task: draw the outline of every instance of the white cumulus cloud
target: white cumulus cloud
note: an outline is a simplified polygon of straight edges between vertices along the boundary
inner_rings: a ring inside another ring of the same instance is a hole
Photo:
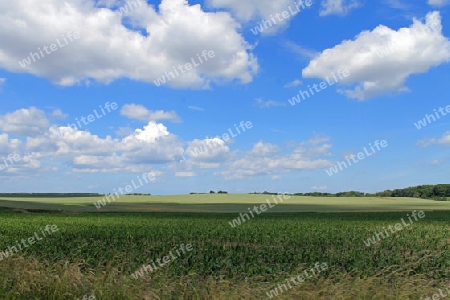
[[[211,82],[237,80],[243,83],[249,83],[258,69],[257,59],[251,54],[251,47],[238,32],[240,25],[226,12],[208,13],[203,11],[200,5],[189,5],[185,0],[162,0],[157,12],[153,6],[141,0],[141,5],[136,8],[130,7],[125,15],[121,16],[115,8],[133,1],[106,1],[107,7],[98,7],[95,0],[47,0],[43,1],[25,0],[15,1],[0,1],[0,8],[0,67],[12,72],[27,73],[46,78],[57,84],[65,86],[89,82],[93,79],[106,84],[123,77],[151,83],[175,67],[189,63],[204,51],[214,51],[215,57],[168,82],[168,86],[178,88],[207,88]]]
[[[357,0],[323,0],[321,4],[323,9],[319,12],[321,16],[326,16],[332,14],[342,15],[346,15],[351,9],[356,8],[361,5],[360,4]]]
[[[436,6],[439,7],[447,5],[450,3],[448,0],[428,0],[428,4],[432,6]]]
[[[151,121],[157,121],[166,120],[174,122],[181,122],[181,120],[178,116],[175,111],[168,111],[168,112],[161,110],[153,111],[148,109],[142,105],[132,104],[125,104],[122,108],[120,112],[121,114],[131,119],[135,119],[146,122]]]
[[[346,40],[332,48],[324,50],[319,56],[312,60],[306,68],[302,70],[303,77],[326,79],[339,70],[349,70],[350,76],[340,79],[340,83],[346,85],[355,85],[354,89],[344,89],[340,92],[353,99],[364,100],[391,92],[401,92],[409,90],[404,86],[405,82],[410,75],[427,72],[431,68],[450,61],[450,40],[442,34],[441,16],[439,12],[432,12],[426,15],[425,23],[415,19],[410,27],[394,30],[382,25],[380,25],[371,31],[363,31],[353,40]]]

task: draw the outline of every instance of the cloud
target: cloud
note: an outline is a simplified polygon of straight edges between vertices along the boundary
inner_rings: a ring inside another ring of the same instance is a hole
[[[200,111],[204,111],[204,109],[200,107],[194,106],[188,106],[189,109],[194,110]]]
[[[236,179],[264,175],[280,178],[283,173],[327,167],[334,164],[323,157],[330,156],[331,145],[327,144],[328,138],[323,136],[315,136],[294,146],[288,154],[276,145],[262,142],[257,143],[248,151],[231,151],[225,141],[217,137],[184,142],[170,132],[163,124],[152,121],[120,138],[100,137],[90,132],[67,126],[61,126],[50,124],[41,110],[31,107],[0,116],[0,120],[11,127],[1,128],[15,133],[27,134],[25,141],[13,138],[6,132],[0,133],[0,155],[19,154],[24,159],[0,175],[28,176],[70,168],[71,173],[133,173],[152,172],[159,178],[171,170],[176,177],[189,177],[201,175],[197,170],[218,169],[215,174],[226,179]],[[20,128],[14,122],[20,120]]]
[[[194,172],[175,172],[175,176],[178,177],[192,177],[196,176],[196,173]]]
[[[41,169],[46,172],[50,168],[42,168],[41,164],[36,155],[27,151],[28,150],[25,144],[21,140],[12,138],[6,133],[2,133],[0,136],[0,155],[1,159],[0,168],[0,177],[9,179],[13,176],[29,176],[32,172],[32,170]]]
[[[268,34],[273,34],[280,30],[285,28],[288,25],[289,21],[299,13],[308,8],[308,6],[302,1],[303,6],[298,5],[298,10],[296,6],[298,2],[294,0],[280,0],[276,1],[270,0],[248,1],[231,0],[207,0],[206,2],[210,7],[217,8],[222,8],[229,9],[238,20],[242,22],[261,21],[269,20],[277,14],[281,14],[286,10],[289,14],[289,18],[279,20],[272,26],[266,29],[262,33],[263,35]],[[299,10],[300,12],[293,14],[291,11],[295,12]],[[272,25],[274,23],[270,21]]]
[[[52,117],[56,118],[57,119],[61,119],[59,120],[66,119],[68,116],[68,114],[64,114],[61,110],[57,109],[52,112]]]
[[[188,142],[188,146],[184,152],[183,159],[177,162],[174,162],[168,165],[168,169],[169,169],[175,172],[192,172],[193,169],[212,169],[221,167],[224,164],[232,159],[233,155],[223,139],[217,138],[208,138],[201,140],[196,139],[192,141]]]
[[[28,138],[26,147],[33,151],[38,152],[41,157],[51,157],[55,160],[63,162],[67,165],[72,166],[74,172],[146,172],[154,165],[167,163],[175,160],[183,154],[182,142],[175,136],[169,133],[167,129],[164,125],[151,121],[142,129],[136,129],[133,134],[127,136],[121,139],[112,139],[109,135],[105,138],[101,138],[86,131],[82,131],[70,127],[62,126],[58,127],[54,126],[50,127],[46,134],[33,138]]]
[[[237,18],[242,21],[247,22],[251,20],[263,18],[268,18],[275,13],[280,12],[284,10],[290,5],[294,4],[294,1],[288,0],[273,1],[269,0],[251,1],[227,0],[206,0],[207,4],[212,7],[217,8],[223,8],[230,9]]]
[[[298,79],[293,80],[295,81],[290,82],[283,86],[286,88],[289,88],[296,87],[302,84],[302,81]]]
[[[267,175],[276,176],[285,173],[294,172],[304,170],[311,170],[324,168],[332,166],[334,163],[324,158],[326,156],[330,156],[331,145],[326,143],[318,143],[319,139],[315,137],[307,141],[301,143],[296,146],[294,150],[284,155],[281,148],[273,144],[265,143],[261,141],[254,145],[252,149],[235,158],[226,166],[228,170],[215,173],[228,180],[251,178],[255,176]]]
[[[215,137],[217,138],[210,138],[202,140],[196,139],[190,142],[186,150],[186,154],[190,156],[190,157],[194,162],[211,163],[223,162],[229,157],[230,151],[229,147],[225,143],[222,139]]]
[[[450,41],[442,33],[441,18],[438,11],[427,14],[424,24],[415,18],[410,28],[401,28],[396,31],[385,26],[380,25],[371,31],[363,31],[353,40],[347,40],[332,48],[324,50],[319,56],[312,60],[306,68],[302,70],[303,77],[312,78],[321,78],[326,79],[339,70],[347,70],[351,73],[348,77],[340,79],[339,84],[356,85],[353,90],[339,90],[349,98],[364,100],[391,92],[403,92],[409,89],[403,85],[411,74],[424,73],[431,68],[450,61]]]
[[[450,2],[449,0],[428,0],[428,4],[432,6],[436,6],[439,7],[444,6],[449,4]]]
[[[0,116],[0,130],[6,133],[29,137],[38,135],[44,133],[49,127],[49,122],[46,116],[44,111],[40,110],[35,107],[29,107],[31,108],[17,110],[17,111]]]
[[[270,129],[274,132],[279,133],[286,133],[284,131],[276,129]]]
[[[407,3],[403,1],[399,0],[385,0],[386,4],[390,7],[394,9],[404,10],[405,11],[410,10],[410,4]]]
[[[264,101],[264,100],[260,98],[256,98],[255,101],[256,105],[260,108],[268,108],[273,107],[286,106],[286,104],[281,102],[276,102],[278,101],[272,100]]]
[[[312,186],[311,189],[316,190],[326,190],[327,188],[327,186]]]
[[[119,127],[115,132],[117,136],[127,136],[133,134],[134,130],[133,128],[129,127]]]
[[[417,145],[421,147],[426,147],[430,146],[434,144],[445,145],[450,145],[450,131],[448,131],[443,134],[442,138],[425,138],[421,140],[417,141]]]
[[[75,0],[68,2],[57,0],[36,1],[18,0],[10,3],[0,1],[0,39],[2,43],[0,50],[0,67],[12,72],[33,74],[47,79],[56,84],[67,86],[89,82],[93,80],[107,84],[120,78],[128,78],[153,84],[155,80],[179,65],[189,63],[204,51],[214,51],[215,57],[169,81],[166,85],[175,88],[208,88],[211,82],[221,82],[237,81],[243,83],[251,82],[258,69],[258,62],[251,52],[252,48],[239,33],[240,25],[226,12],[204,12],[199,4],[189,5],[183,0],[163,0],[156,11],[153,5],[141,1],[141,5],[122,16],[112,6],[120,2],[108,2],[108,7],[98,7],[94,0]],[[206,21],[208,25],[206,30],[198,30],[205,27]],[[70,41],[69,34],[75,37]],[[125,1],[119,3],[126,5]]]
[[[97,184],[95,185],[91,185],[87,186],[87,189],[96,189],[100,187],[101,186]]]
[[[417,146],[422,147],[427,147],[435,143],[436,143],[436,139],[432,138],[434,139],[429,138],[425,138],[416,142]]]
[[[437,140],[437,143],[443,145],[450,145],[450,131],[448,131],[444,133],[443,137]]]
[[[167,120],[173,122],[177,123],[182,121],[177,115],[175,111],[171,111],[165,112],[163,110],[153,111],[149,110],[142,105],[132,104],[125,104],[120,111],[121,115],[125,116],[131,119],[134,119],[146,122],[151,121],[156,121]]]
[[[285,43],[284,42],[284,47],[288,50],[296,54],[301,60],[306,59],[311,59],[316,57],[321,53],[314,50],[309,49],[296,44],[296,43],[289,41]]]
[[[10,139],[9,135],[5,133],[1,133],[3,134],[0,134],[0,155],[2,156],[6,156],[10,154],[13,154],[22,152],[23,148],[23,146],[22,142],[18,139]],[[0,164],[3,163],[2,161]]]
[[[326,16],[331,14],[342,15],[346,15],[351,9],[356,8],[361,5],[359,4],[357,0],[323,0],[321,4],[323,9],[319,12],[320,16]]]
[[[6,78],[0,78],[0,91],[2,91],[2,87],[6,81]]]
[[[30,175],[29,169],[39,170],[41,173],[59,169],[55,164],[66,167],[72,167],[72,172],[146,172],[153,168],[155,164],[164,164],[179,159],[184,153],[183,144],[175,135],[171,134],[165,126],[151,121],[142,129],[138,128],[122,139],[113,139],[109,136],[101,138],[86,131],[79,130],[69,126],[63,126],[51,125],[45,116],[45,112],[34,107],[21,109],[0,116],[0,155],[6,156],[11,155],[19,155],[22,159],[4,172],[17,174]],[[26,137],[25,141],[10,136],[12,135]],[[41,161],[46,161],[45,166],[41,165]]]

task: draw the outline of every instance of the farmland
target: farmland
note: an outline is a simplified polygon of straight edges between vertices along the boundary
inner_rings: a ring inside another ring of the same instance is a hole
[[[108,212],[141,212],[145,211],[152,212],[226,212],[235,213],[246,212],[248,207],[257,204],[266,203],[266,199],[272,201],[272,197],[267,195],[229,195],[208,194],[204,195],[147,196],[123,196],[105,205],[98,209],[94,206],[94,202],[98,202],[103,197],[30,198],[0,197],[0,207],[24,209],[50,210],[59,211]],[[387,197],[383,198],[375,197],[364,197],[360,198],[350,197],[314,197],[292,196],[270,210],[272,212],[337,212],[360,211],[401,211],[414,209],[429,210],[450,210],[450,202],[440,201],[432,201],[424,199]]]
[[[281,294],[275,299],[415,299],[435,293],[439,288],[447,287],[450,274],[450,218],[449,203],[407,198],[383,199],[352,199],[293,197],[282,204],[234,228],[229,223],[240,212],[246,212],[248,206],[265,202],[261,195],[242,196],[224,195],[194,195],[174,197],[125,198],[98,210],[92,205],[93,199],[2,199],[0,215],[0,251],[4,250],[49,224],[58,226],[57,232],[11,256],[0,261],[0,299],[75,299],[93,295],[98,299],[261,299],[268,298],[268,292],[317,263],[327,263],[328,269]],[[376,233],[407,219],[413,210],[423,210],[426,217],[368,247],[364,242]],[[131,275],[144,265],[188,244],[194,248],[154,271],[135,280]],[[196,206],[205,204],[207,197],[217,206],[213,210],[225,212],[176,212],[184,209],[201,210]],[[23,203],[32,203],[51,212],[28,211],[20,208]],[[150,212],[159,204],[166,210],[173,208],[172,212]],[[144,212],[115,212],[124,206],[133,211],[144,208]],[[63,207],[65,211],[60,213],[57,207]]]

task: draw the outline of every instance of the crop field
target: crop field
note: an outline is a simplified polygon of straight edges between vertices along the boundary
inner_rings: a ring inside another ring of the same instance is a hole
[[[66,211],[102,212],[141,212],[145,211],[152,212],[226,212],[235,213],[246,212],[248,207],[258,204],[266,203],[266,201],[274,202],[273,197],[269,195],[261,195],[229,194],[222,195],[216,194],[196,195],[154,196],[122,196],[109,202],[105,200],[105,205],[97,209],[94,203],[101,201],[102,197],[47,198],[32,198],[0,197],[0,207],[23,209]],[[450,210],[450,201],[431,201],[427,199],[391,197],[382,198],[376,197],[320,197],[292,196],[270,209],[270,212],[336,212],[359,211],[402,211],[414,209],[429,210]]]
[[[405,198],[387,199],[375,199],[369,205],[365,198],[321,198],[293,197],[277,207],[248,219],[240,225],[231,226],[231,222],[253,204],[264,203],[261,197],[254,196],[243,198],[221,195],[214,198],[221,211],[224,197],[228,200],[227,208],[237,205],[232,213],[194,212],[106,212],[109,206],[114,207],[123,203],[112,203],[99,210],[91,207],[91,211],[43,212],[20,210],[20,203],[34,203],[52,208],[59,206],[79,208],[95,199],[23,199],[3,199],[0,212],[0,299],[81,299],[93,296],[97,299],[376,299],[422,299],[450,286],[450,214],[449,203]],[[122,201],[135,210],[142,206],[163,203],[164,197],[150,197],[152,203],[130,197]],[[36,235],[35,243],[6,256],[8,249]],[[187,207],[202,205],[201,201],[193,195],[180,202]],[[313,273],[304,273],[318,264],[327,267]],[[176,204],[180,197],[167,198],[165,205]],[[281,213],[274,211],[280,207],[287,209],[304,210]],[[56,226],[57,232],[45,233],[49,226]],[[395,224],[402,224],[402,228],[390,233]],[[321,208],[324,212],[309,212]],[[5,207],[4,203],[11,203],[10,208]]]

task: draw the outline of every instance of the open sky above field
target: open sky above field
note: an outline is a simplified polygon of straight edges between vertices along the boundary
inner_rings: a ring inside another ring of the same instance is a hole
[[[351,190],[373,192],[422,184],[448,183],[450,162],[450,100],[448,89],[450,78],[450,3],[446,0],[392,0],[370,1],[361,0],[281,1],[266,0],[252,1],[218,0],[192,1],[52,0],[38,1],[0,1],[0,186],[1,192],[92,192],[109,193],[134,181],[133,193],[176,194],[224,189],[232,193],[263,191],[296,193],[313,191],[332,192]],[[329,175],[330,169],[354,154],[347,167]],[[384,140],[386,147],[374,146]]]

